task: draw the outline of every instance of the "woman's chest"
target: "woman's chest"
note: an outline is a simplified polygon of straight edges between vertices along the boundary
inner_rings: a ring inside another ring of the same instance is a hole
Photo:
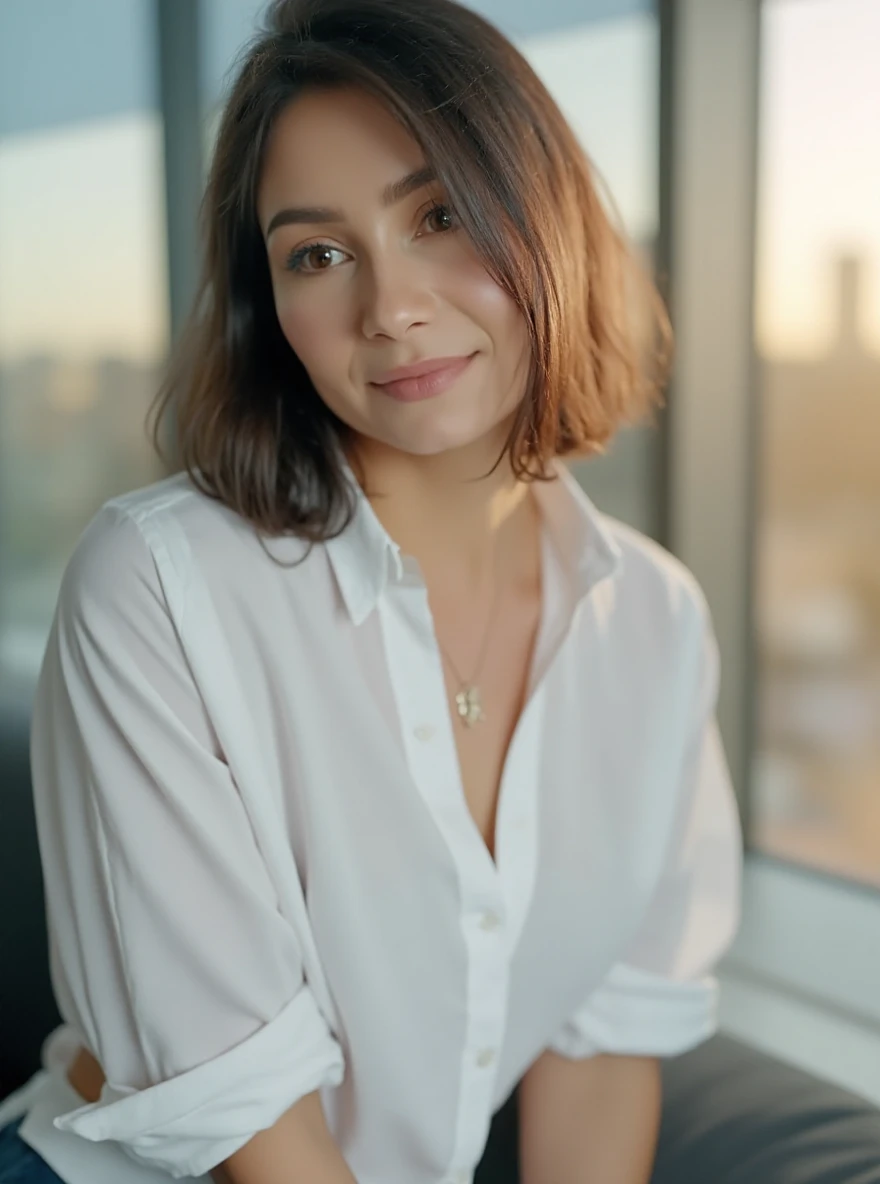
[[[470,711],[465,686],[455,676],[448,662],[443,663],[447,704],[451,719],[461,786],[467,807],[491,857],[495,860],[496,822],[500,791],[511,742],[528,698],[541,616],[541,597],[536,593],[504,605],[495,621],[484,667],[473,681],[479,697],[479,719],[468,723],[474,712]],[[454,621],[435,618],[435,628],[443,648],[454,653],[463,652],[462,639]]]
[[[657,815],[668,775],[669,738],[678,732],[674,694],[659,693],[649,648],[640,647],[638,669],[622,663],[626,629],[608,627],[609,603],[595,598],[576,613],[563,573],[553,565],[553,548],[546,547],[540,586],[527,595],[502,598],[494,619],[444,603],[415,578],[389,582],[372,610],[359,619],[329,594],[302,597],[287,611],[226,632],[216,645],[230,649],[227,667],[237,678],[225,691],[233,707],[218,724],[219,745],[244,759],[230,763],[257,831],[265,827],[288,837],[301,882],[313,898],[325,867],[336,896],[346,884],[357,892],[360,909],[394,907],[404,882],[415,881],[418,895],[446,902],[450,884],[494,885],[496,871],[526,886],[525,864],[541,879],[547,857],[568,901],[602,883],[596,843],[623,865]],[[469,728],[457,713],[458,675],[479,686],[484,717]],[[205,686],[218,696],[216,653]],[[478,662],[487,624],[489,628],[484,661]]]

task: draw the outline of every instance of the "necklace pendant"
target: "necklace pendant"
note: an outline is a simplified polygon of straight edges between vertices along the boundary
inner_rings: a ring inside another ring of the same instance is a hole
[[[470,727],[485,719],[480,699],[480,692],[478,686],[464,687],[455,697],[458,713],[466,726]]]

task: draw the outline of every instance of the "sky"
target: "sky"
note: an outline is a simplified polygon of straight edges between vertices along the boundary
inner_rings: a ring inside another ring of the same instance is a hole
[[[775,0],[765,5],[762,24],[761,137],[759,150],[757,336],[767,353],[809,356],[825,349],[833,336],[835,291],[830,273],[836,255],[846,250],[865,257],[863,333],[873,351],[880,353],[880,30],[880,0]]]
[[[853,251],[866,259],[864,333],[868,346],[880,354],[880,71],[876,67],[880,33],[880,4],[875,0],[768,0],[764,7],[758,213],[756,336],[762,351],[771,356],[810,356],[828,348],[834,331],[833,261],[840,251]],[[167,341],[161,127],[148,100],[138,109],[0,136],[0,361],[42,351],[82,360],[107,352],[147,361],[163,354]],[[522,40],[520,45],[565,112],[612,191],[629,232],[641,239],[655,230],[657,45],[654,19],[642,11]]]

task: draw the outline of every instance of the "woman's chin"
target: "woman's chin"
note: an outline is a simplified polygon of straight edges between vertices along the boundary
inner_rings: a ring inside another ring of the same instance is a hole
[[[493,422],[493,417],[484,415],[476,416],[473,407],[441,407],[438,402],[428,414],[414,415],[409,420],[398,413],[391,422],[386,421],[377,435],[398,449],[416,455],[428,457],[451,451],[475,447],[482,444],[488,448],[500,448],[509,428],[508,417],[501,422]],[[425,404],[419,411],[429,411]]]
[[[361,417],[355,429],[364,447],[369,448],[370,443],[410,455],[428,458],[459,450],[485,448],[487,455],[494,450],[490,463],[493,463],[510,429],[511,420],[509,414],[496,423],[484,416],[475,417],[473,408],[441,408],[438,403],[429,414],[406,415],[408,408],[400,407],[392,416]],[[427,412],[427,405],[410,410]]]
[[[457,430],[451,426],[435,424],[436,425],[422,425],[418,430],[402,433],[395,433],[394,447],[411,455],[429,457],[463,449],[475,445],[486,436],[485,430]]]

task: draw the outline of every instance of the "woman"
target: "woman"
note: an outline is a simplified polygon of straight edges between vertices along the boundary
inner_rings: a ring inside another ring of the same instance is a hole
[[[714,966],[735,931],[741,854],[736,812],[715,718],[719,660],[705,601],[691,574],[657,544],[600,512],[581,491],[562,458],[600,453],[622,423],[643,417],[657,401],[666,326],[660,302],[598,201],[588,162],[551,98],[518,52],[481,17],[447,0],[289,0],[271,5],[266,31],[248,47],[223,116],[203,209],[206,263],[190,323],[156,406],[155,439],[172,410],[179,472],[106,503],[85,530],[66,569],[36,694],[32,735],[33,778],[51,938],[53,986],[65,1022],[44,1048],[45,1069],[22,1094],[3,1143],[15,1182],[146,1184],[171,1177],[251,1184],[448,1184],[474,1180],[494,1117],[515,1109],[522,1184],[645,1184],[651,1173],[660,1110],[659,1059],[697,1045],[716,1029]]]

